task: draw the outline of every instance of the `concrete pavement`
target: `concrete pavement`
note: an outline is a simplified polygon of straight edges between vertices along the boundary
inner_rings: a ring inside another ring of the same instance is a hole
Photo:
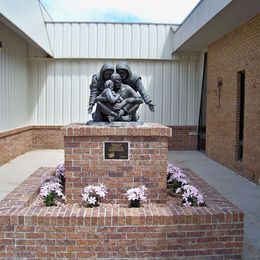
[[[40,167],[52,167],[64,162],[64,150],[35,150],[26,153],[16,158],[1,166],[0,167],[0,200],[4,197],[17,186]]]

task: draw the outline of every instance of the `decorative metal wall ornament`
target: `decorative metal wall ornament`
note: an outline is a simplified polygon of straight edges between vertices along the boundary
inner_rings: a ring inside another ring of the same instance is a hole
[[[258,85],[260,86],[260,82],[257,82],[255,81],[252,86],[253,88],[257,88],[257,84]]]
[[[222,88],[223,82],[222,77],[219,77],[217,81],[217,89],[216,93],[218,98],[218,108],[220,108],[220,95]]]

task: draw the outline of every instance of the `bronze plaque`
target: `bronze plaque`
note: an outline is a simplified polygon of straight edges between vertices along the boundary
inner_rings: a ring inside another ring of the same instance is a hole
[[[105,159],[115,160],[119,159],[124,160],[128,160],[128,156],[129,152],[128,153],[129,147],[129,143],[127,142],[105,142],[104,145],[104,155]]]

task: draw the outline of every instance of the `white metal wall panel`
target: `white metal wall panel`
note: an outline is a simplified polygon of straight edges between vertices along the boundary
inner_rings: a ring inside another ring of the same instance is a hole
[[[79,38],[80,36],[79,47],[79,56],[87,57],[88,56],[89,46],[88,38],[89,28],[87,25],[88,24],[82,24],[80,28],[80,34]]]
[[[140,52],[140,41],[141,37],[140,30],[140,25],[138,24],[133,24],[132,27],[132,34],[134,37],[132,41],[132,57],[141,57]]]
[[[188,65],[188,78],[187,83],[188,87],[187,92],[188,92],[187,101],[187,124],[189,124],[190,125],[193,120],[194,116],[193,114],[188,111],[194,111],[191,109],[193,109],[195,105],[194,94],[195,96],[196,84],[196,74],[195,76],[196,71],[195,64],[193,63],[189,64]]]
[[[87,40],[89,43],[89,50],[87,58],[88,57],[93,58],[97,57],[97,43],[98,45],[97,38],[97,24],[89,24],[89,34],[87,36]],[[62,41],[62,39],[56,39],[54,40],[61,41]],[[63,57],[63,55],[60,56]],[[82,48],[84,48],[83,46]]]
[[[49,34],[50,41],[54,51],[54,58],[98,58],[105,59],[109,58],[118,59],[171,59],[171,54],[173,46],[173,40],[172,42],[173,33],[172,29],[177,28],[178,27],[166,24],[141,24],[107,23],[101,23],[63,22],[46,22],[47,30]]]
[[[110,50],[111,56],[115,56],[115,44],[116,40],[115,37],[111,37],[111,35],[115,35],[115,28],[113,24],[107,24],[106,37],[105,35],[106,39],[106,52],[104,53],[108,53]]]
[[[158,51],[157,44],[158,40],[157,35],[157,26],[153,24],[152,23],[149,27],[150,31],[149,29],[149,51],[150,49],[149,54],[149,58],[154,59],[156,59],[158,57],[157,52]]]
[[[114,24],[115,28],[115,39],[114,56],[113,53],[111,50],[107,50],[107,53],[110,53],[111,51],[111,57],[123,57],[123,26],[122,24],[118,24],[116,27]],[[113,37],[112,34],[111,37]]]
[[[148,29],[149,25],[147,24],[145,24],[140,26],[140,36],[141,34],[140,41],[140,46],[141,44],[140,51],[140,57],[147,59],[149,56],[149,50],[150,50],[148,46],[149,46],[149,27]]]
[[[61,57],[63,54],[63,41],[61,40],[55,40],[58,39],[63,39],[63,24],[56,24],[56,26],[55,27],[51,28],[52,26],[48,24],[47,25],[47,30],[49,34],[49,39],[50,37],[51,44],[54,44],[52,48],[54,49],[54,56]],[[54,32],[54,33],[50,34],[49,32],[52,28]],[[52,39],[53,35],[56,38]]]
[[[63,36],[62,47],[62,55],[64,55],[64,57],[72,57],[72,46],[73,42],[80,40],[76,38],[75,37],[72,41],[72,24],[68,23],[65,23],[63,27],[63,31],[62,36]],[[55,40],[56,42],[56,39]]]
[[[28,44],[21,38],[2,23],[0,21],[0,38],[2,42],[2,48],[0,52],[0,131],[2,131],[28,124],[30,119],[29,106],[29,100],[28,96],[29,92],[28,83],[28,68],[26,59],[28,55]]]
[[[72,41],[71,48],[71,56],[74,57],[79,58],[80,56],[80,27],[78,23],[74,23],[76,24],[72,24],[71,29],[71,43]]]
[[[123,48],[124,54],[123,52],[123,57],[132,57],[132,38],[134,38],[134,35],[132,35],[132,29],[130,24],[126,24],[123,28],[124,28],[123,35],[124,42],[123,43]]]
[[[106,28],[105,24],[98,24],[97,27],[97,32],[98,30],[97,37],[98,47],[97,56],[100,57],[105,57],[106,49],[106,41],[104,41],[104,39],[106,35]]]
[[[30,61],[31,70],[30,81],[30,91],[32,94],[32,102],[34,105],[32,119],[32,124],[67,124],[73,122],[79,122],[83,123],[91,119],[87,112],[89,93],[89,86],[91,81],[92,75],[98,72],[101,67],[106,61],[101,60],[47,61]],[[199,89],[197,86],[196,76],[198,63],[194,62],[166,61],[130,61],[129,64],[133,72],[140,73],[143,83],[155,105],[155,113],[150,112],[146,105],[142,105],[138,111],[140,115],[140,120],[147,122],[158,122],[167,125],[197,125],[198,119]],[[112,62],[116,65],[116,60]]]
[[[188,84],[188,64],[186,63],[181,63],[180,65],[179,78],[180,76],[179,83],[179,121],[180,125],[186,125],[187,123],[187,104],[188,90],[187,92]]]

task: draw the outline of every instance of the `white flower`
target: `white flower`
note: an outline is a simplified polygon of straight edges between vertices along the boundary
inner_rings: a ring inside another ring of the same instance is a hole
[[[147,189],[144,184],[143,186],[142,184],[142,186],[136,188],[132,188],[128,190],[127,189],[126,195],[129,201],[136,201],[134,200],[146,201],[147,199],[147,195],[146,197],[145,193]]]
[[[176,193],[181,193],[181,188],[177,188],[176,191]]]
[[[188,183],[188,180],[182,169],[177,167],[172,164],[168,164],[167,173],[167,178],[168,182],[176,182],[181,183],[181,187],[182,186]]]
[[[187,207],[191,206],[191,202],[187,202],[186,200],[186,202],[182,204],[186,207]]]
[[[204,203],[203,197],[202,194],[198,194],[197,199],[197,201],[199,205]]]
[[[57,166],[55,170],[56,174],[56,177],[60,178],[64,177],[65,169],[64,164],[61,164],[57,165]]]
[[[192,203],[194,203],[199,206],[200,205],[204,203],[202,194],[199,192],[197,188],[191,185],[184,185],[182,188],[184,192],[182,196],[183,200],[183,205],[186,206],[192,206]]]
[[[96,206],[100,198],[105,198],[107,194],[107,190],[105,186],[103,184],[102,184],[95,185],[89,185],[84,188],[82,194],[82,201],[86,203],[91,206]]]
[[[60,183],[60,179],[54,176],[52,176],[44,174],[41,181],[42,181],[42,184],[40,188],[40,195],[43,199],[47,197],[51,192],[55,193],[58,197],[61,197],[64,201],[66,200],[65,196],[62,191],[62,186]]]
[[[89,194],[87,193],[83,193],[82,196],[82,200],[86,202],[87,200],[88,202]]]
[[[88,199],[88,203],[91,204],[95,205],[97,201],[95,197],[91,197],[89,198]]]

